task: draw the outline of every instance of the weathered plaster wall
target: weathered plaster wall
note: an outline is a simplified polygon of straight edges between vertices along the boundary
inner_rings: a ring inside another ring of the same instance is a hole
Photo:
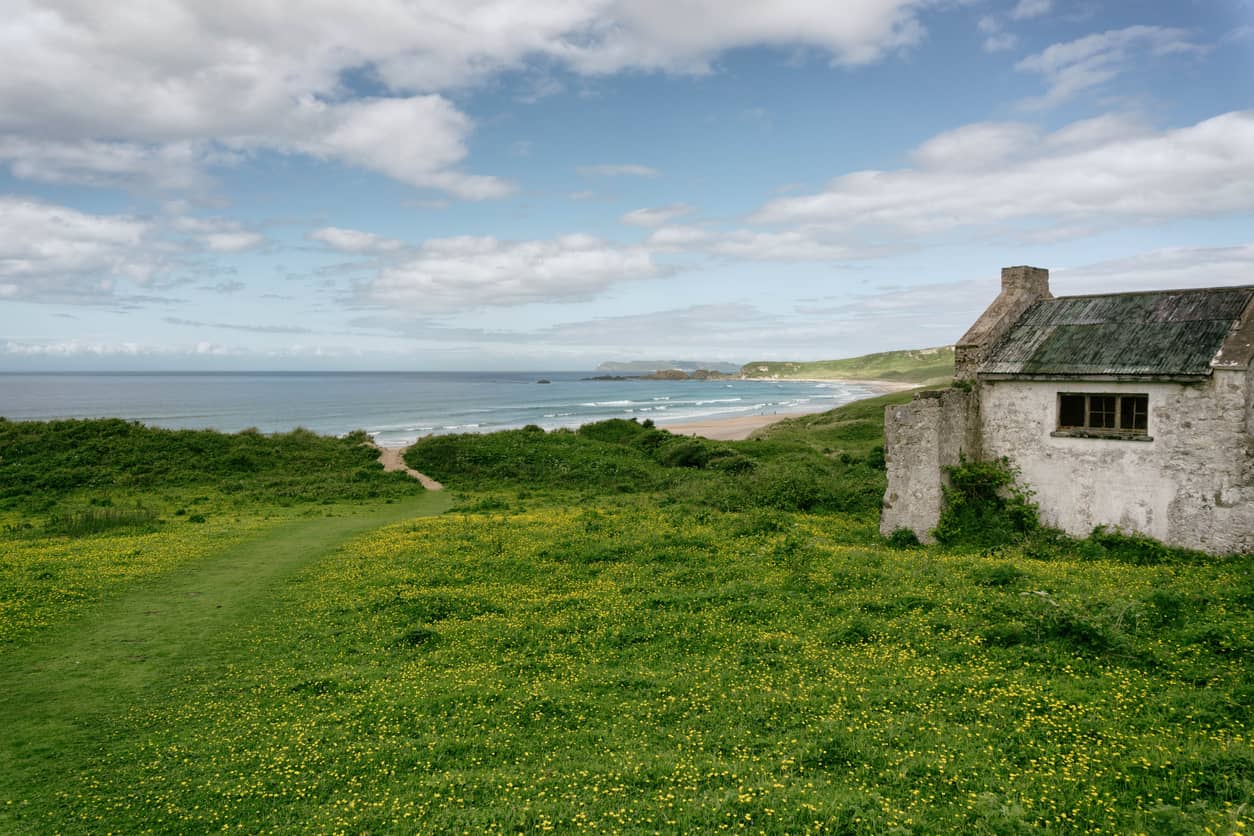
[[[910,529],[923,542],[933,542],[931,531],[938,521],[943,499],[943,469],[958,463],[961,455],[978,456],[978,407],[973,393],[958,389],[922,392],[907,404],[887,407],[885,417],[885,453],[888,484],[882,508],[880,528],[885,537],[900,528]]]
[[[1204,384],[1135,383],[984,382],[980,396],[980,427],[986,457],[1008,457],[1019,467],[1023,483],[1035,492],[1044,523],[1081,537],[1100,524],[1140,532],[1170,544],[1217,553],[1254,551],[1254,444],[1249,433],[1248,370],[1215,371],[1211,379]],[[1057,395],[1059,391],[1147,393],[1149,397],[1149,441],[1053,437],[1057,416]]]

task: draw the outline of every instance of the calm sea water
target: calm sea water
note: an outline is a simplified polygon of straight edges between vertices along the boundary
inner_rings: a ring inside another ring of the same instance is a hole
[[[606,418],[650,418],[660,425],[747,415],[819,411],[874,394],[868,386],[827,382],[775,381],[597,381],[585,379],[594,373],[554,372],[398,372],[394,373],[256,372],[252,373],[0,373],[0,415],[14,421],[64,418],[119,417],[168,428],[211,428],[230,432],[252,427],[268,433],[301,427],[336,436],[361,427],[385,445],[407,444],[426,434],[490,431],[536,424],[546,428],[571,427]]]

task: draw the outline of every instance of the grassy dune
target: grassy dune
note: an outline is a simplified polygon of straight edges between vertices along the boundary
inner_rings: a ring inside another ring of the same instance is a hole
[[[0,565],[0,624],[27,617],[20,601],[67,575],[74,595],[42,595],[38,627],[0,632],[0,672],[8,690],[0,736],[0,832],[201,832],[239,827],[252,832],[746,832],[786,833],[1244,832],[1254,791],[1254,614],[1254,572],[1250,557],[1208,560],[1175,553],[1106,551],[1100,543],[1014,543],[992,549],[890,548],[876,533],[877,435],[884,399],[779,425],[759,441],[704,444],[616,421],[566,433],[533,431],[432,439],[412,449],[407,459],[448,484],[458,505],[438,517],[440,495],[335,505],[249,500],[211,512],[203,525],[168,520],[154,530],[45,535],[43,510],[10,510],[33,528],[10,530]]]
[[[922,384],[947,382],[954,374],[954,350],[951,345],[936,348],[883,352],[845,359],[807,362],[757,361],[746,364],[741,371],[744,376],[757,378],[883,380]]]

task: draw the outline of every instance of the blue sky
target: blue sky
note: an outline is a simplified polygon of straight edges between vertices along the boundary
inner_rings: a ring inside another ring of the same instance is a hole
[[[704,0],[376,0],[368,4],[170,0],[106,5],[72,0],[0,0],[0,51],[9,56],[0,79],[0,369],[588,369],[605,359],[818,359],[952,343],[996,293],[1000,266],[1048,266],[1057,294],[1254,283],[1254,0],[1100,3],[1077,0],[860,0],[856,2]]]

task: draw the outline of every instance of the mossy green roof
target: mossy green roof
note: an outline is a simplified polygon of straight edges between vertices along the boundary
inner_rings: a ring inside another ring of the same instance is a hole
[[[991,351],[979,373],[995,375],[1130,376],[1153,377],[1208,375],[1211,371],[1211,362],[1241,319],[1254,295],[1254,286],[1064,297],[1040,301],[1032,305]]]

